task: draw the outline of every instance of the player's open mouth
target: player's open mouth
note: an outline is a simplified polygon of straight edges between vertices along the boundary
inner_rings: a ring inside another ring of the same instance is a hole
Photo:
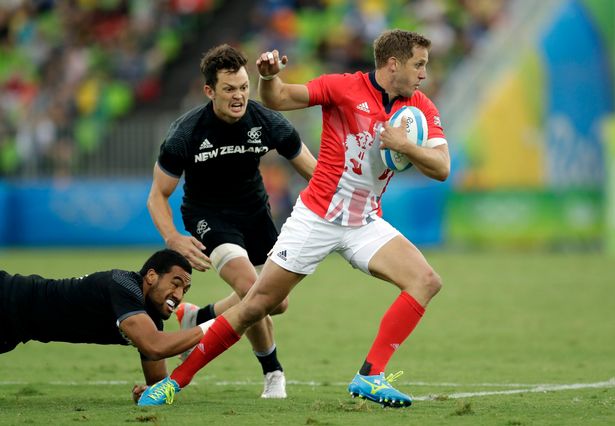
[[[244,104],[242,103],[233,103],[230,105],[230,109],[235,112],[241,112],[243,109]]]
[[[174,311],[174,310],[176,306],[176,302],[174,300],[168,299],[166,301],[167,306],[172,310],[170,311]]]

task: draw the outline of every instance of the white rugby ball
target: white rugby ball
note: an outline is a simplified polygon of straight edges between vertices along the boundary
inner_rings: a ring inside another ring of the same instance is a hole
[[[421,110],[412,106],[403,106],[392,115],[389,120],[389,125],[393,127],[398,127],[402,125],[406,125],[406,134],[409,142],[419,146],[423,146],[427,140],[428,131],[426,118]],[[413,166],[407,156],[398,152],[386,148],[380,150],[382,160],[386,167],[394,171],[403,171]],[[405,120],[406,116],[409,118],[407,124]]]

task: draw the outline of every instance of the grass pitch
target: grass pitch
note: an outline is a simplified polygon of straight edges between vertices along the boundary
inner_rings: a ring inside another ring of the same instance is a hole
[[[246,425],[372,425],[376,424],[465,425],[615,425],[615,279],[612,259],[593,254],[450,253],[429,251],[426,256],[444,279],[444,288],[431,304],[421,324],[390,361],[388,372],[405,371],[397,386],[415,397],[415,404],[407,409],[389,409],[347,396],[346,387],[366,355],[384,311],[398,293],[392,286],[361,274],[335,255],[330,257],[291,294],[289,312],[275,318],[278,351],[289,381],[287,401],[260,400],[262,375],[246,339],[198,373],[193,384],[177,395],[174,406],[142,408],[133,405],[130,398],[131,385],[143,382],[137,351],[132,347],[30,343],[18,346],[13,352],[0,356],[0,424],[105,424],[148,423],[166,425],[211,424]],[[13,273],[36,273],[52,277],[75,276],[112,267],[138,270],[152,250],[35,250],[0,251],[0,268]],[[196,273],[187,301],[203,305],[228,294],[229,288],[213,273]],[[167,321],[166,329],[177,329],[175,321]],[[168,360],[169,370],[178,364],[176,359]]]

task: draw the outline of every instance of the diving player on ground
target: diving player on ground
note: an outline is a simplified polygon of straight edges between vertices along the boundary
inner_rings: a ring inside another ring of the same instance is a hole
[[[56,279],[44,278],[38,275],[13,275],[0,270],[0,354],[12,351],[18,344],[30,341],[108,344],[131,345],[136,346],[140,354],[143,371],[147,385],[152,385],[167,375],[165,358],[177,355],[197,344],[203,334],[205,325],[175,332],[163,332],[163,323],[182,301],[191,284],[191,265],[182,255],[172,250],[166,249],[155,253],[146,261],[139,272],[114,269],[109,271],[97,272],[78,278]],[[146,386],[135,386],[132,393],[136,401]]]

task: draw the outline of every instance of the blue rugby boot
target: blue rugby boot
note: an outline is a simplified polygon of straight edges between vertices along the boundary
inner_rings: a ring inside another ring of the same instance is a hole
[[[412,398],[409,396],[400,392],[392,387],[390,383],[394,381],[403,374],[403,370],[398,372],[385,378],[384,373],[377,375],[370,375],[368,376],[357,374],[347,388],[352,397],[358,397],[370,400],[386,407],[400,408],[412,405]]]
[[[167,377],[147,388],[142,394],[138,401],[138,406],[148,406],[168,404],[173,404],[175,394],[181,391],[181,389],[177,382],[167,376]]]

